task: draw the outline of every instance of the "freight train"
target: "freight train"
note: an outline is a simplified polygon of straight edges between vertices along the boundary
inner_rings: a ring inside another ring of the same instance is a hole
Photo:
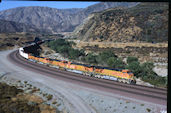
[[[105,67],[95,66],[91,66],[83,64],[70,62],[66,61],[59,60],[46,58],[42,57],[35,56],[30,54],[31,53],[26,53],[24,52],[24,48],[19,48],[19,54],[23,57],[25,58],[36,62],[40,62],[44,64],[48,64],[48,65],[57,67],[65,70],[74,72],[85,75],[94,76],[94,77],[106,79],[113,80],[125,83],[134,84],[136,84],[136,81],[134,75],[130,70],[124,69],[113,69]]]

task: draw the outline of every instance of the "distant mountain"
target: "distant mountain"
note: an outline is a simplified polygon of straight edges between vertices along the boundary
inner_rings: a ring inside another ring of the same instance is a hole
[[[135,6],[136,7],[126,8],[113,8],[89,15],[89,17],[85,19],[83,23],[75,29],[75,31],[69,36],[71,37],[79,39],[83,41],[97,41],[120,42],[128,42],[137,41],[156,42],[160,42],[167,41],[168,39],[168,4],[166,3],[161,3],[157,2],[159,3],[141,3]]]
[[[32,26],[26,25],[22,23],[18,23],[11,21],[1,20],[0,18],[0,33],[10,33],[21,32],[25,31],[23,32],[41,32],[39,30]]]
[[[119,6],[126,7],[131,7],[137,5],[137,3],[132,2],[103,2],[81,9],[77,8],[69,9],[58,9],[46,7],[20,7],[7,10],[3,11],[0,12],[0,19],[6,20],[9,21],[13,21],[17,23],[22,23],[26,25],[33,26],[36,28],[34,29],[40,29],[40,31],[44,31],[53,33],[60,32],[69,32],[74,30],[76,26],[78,26],[90,13],[95,12],[102,11],[102,10],[114,7],[121,7]]]

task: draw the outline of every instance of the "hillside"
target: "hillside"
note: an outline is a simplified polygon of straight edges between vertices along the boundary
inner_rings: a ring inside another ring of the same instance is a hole
[[[85,19],[83,24],[77,27],[70,37],[75,38],[85,42],[89,41],[106,42],[134,42],[138,41],[149,42],[166,42],[168,39],[168,4],[164,3],[140,3],[134,7],[128,8],[122,8],[124,7],[117,8],[113,8],[109,9],[96,13],[91,14],[87,19]]]
[[[24,23],[17,23],[12,21],[0,20],[0,26],[1,24],[0,29],[0,33],[8,33],[23,32],[41,32],[33,26],[22,24]]]
[[[122,6],[129,7],[136,5],[138,3],[116,2],[102,2],[88,7],[83,9],[76,8],[68,9],[60,9],[45,7],[37,7],[39,6],[31,7],[20,7],[7,10],[3,11],[0,12],[0,19],[6,20],[9,21],[13,21],[17,23],[23,23],[26,25],[33,26],[43,32],[45,32],[44,31],[53,33],[60,32],[70,32],[74,30],[76,26],[78,26],[90,13],[95,12],[102,11],[102,10],[114,7]],[[1,26],[2,28],[0,29],[5,29]],[[21,31],[22,27],[20,30],[17,31]]]

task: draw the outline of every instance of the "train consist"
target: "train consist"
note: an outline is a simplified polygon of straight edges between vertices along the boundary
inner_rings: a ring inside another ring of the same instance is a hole
[[[106,79],[113,80],[125,83],[134,84],[136,84],[136,81],[133,73],[126,69],[120,70],[122,69],[113,69],[104,67],[96,66],[91,66],[83,64],[75,63],[70,62],[66,61],[59,60],[46,58],[42,57],[38,57],[30,54],[31,53],[26,53],[24,50],[24,48],[19,48],[19,54],[23,57],[29,60],[35,61],[36,62],[40,62],[47,65],[52,66],[69,71],[85,75],[94,76],[94,77]]]

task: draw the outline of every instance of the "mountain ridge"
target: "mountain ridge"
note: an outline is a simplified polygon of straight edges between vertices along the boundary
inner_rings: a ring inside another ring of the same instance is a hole
[[[1,25],[0,29],[0,33],[10,33],[8,32],[13,33],[17,32],[15,31],[20,32],[40,32],[40,31],[32,26],[29,26],[22,23],[17,23],[13,21],[8,21],[0,19],[0,25]]]
[[[10,9],[6,10],[0,11],[0,19],[2,19],[8,21],[13,21],[17,23],[22,23],[28,25],[33,26],[41,31],[52,32],[50,33],[67,32],[72,32],[75,28],[77,26],[82,23],[83,20],[91,13],[95,11],[97,12],[108,8],[122,6],[128,7],[129,6],[135,6],[137,3],[132,2],[134,3],[124,2],[125,3],[119,2],[103,2],[92,5],[86,8],[78,8],[64,9],[60,9],[45,7],[36,6],[20,7]]]
[[[88,17],[86,21],[78,26],[77,27],[71,35],[67,37],[73,38],[76,38],[82,41],[87,41],[92,42],[90,41],[105,42],[130,42],[135,41],[156,42],[160,42],[167,41],[168,39],[168,4],[160,3],[141,3],[137,5],[137,6],[129,8],[112,8],[104,10],[100,12],[93,13]]]

